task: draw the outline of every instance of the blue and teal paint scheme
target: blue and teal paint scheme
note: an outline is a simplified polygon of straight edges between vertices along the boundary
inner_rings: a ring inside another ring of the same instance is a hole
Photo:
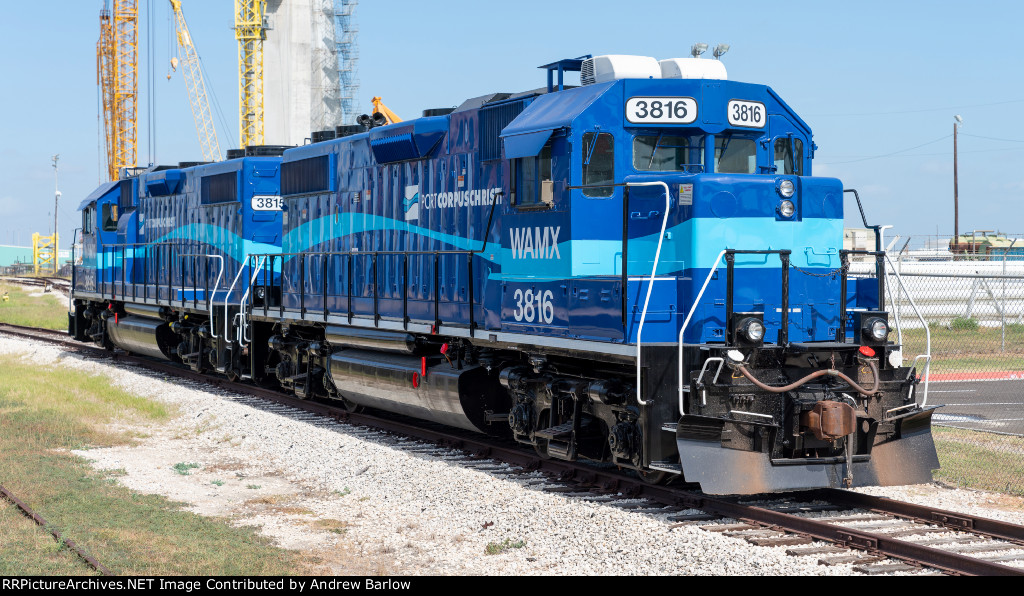
[[[96,293],[127,301],[159,305],[207,306],[207,298],[221,304],[225,299],[237,305],[248,286],[248,255],[279,252],[281,243],[280,178],[280,157],[245,157],[212,164],[151,168],[101,186],[80,205],[85,223],[83,230],[83,262],[76,270],[76,290],[83,294]]]
[[[838,270],[843,228],[843,189],[839,180],[810,177],[813,149],[809,127],[769,87],[726,81],[686,80],[621,80],[550,93],[471,102],[451,113],[373,129],[365,133],[286,151],[283,168],[320,167],[325,185],[311,192],[285,193],[284,262],[282,294],[285,310],[298,310],[300,298],[309,310],[327,311],[346,312],[350,293],[355,315],[434,322],[434,291],[441,301],[440,321],[469,326],[469,295],[473,293],[473,321],[484,330],[635,345],[665,207],[664,188],[622,185],[656,181],[669,184],[668,222],[642,338],[645,343],[674,342],[688,310],[721,249],[792,249],[793,278],[789,336],[793,341],[833,339],[839,322],[839,279],[817,277]],[[770,342],[780,327],[779,258],[746,256],[737,258],[736,310],[764,312]],[[694,166],[654,172],[636,165],[635,136],[686,136],[703,144]],[[623,107],[629,97],[697,97],[698,119],[686,126],[628,122]],[[588,192],[584,187],[585,136],[596,131],[613,137],[614,183],[605,193]],[[692,343],[723,341],[725,279],[713,280],[685,338]],[[544,152],[550,155],[551,202],[524,204],[514,196],[513,171]],[[715,146],[725,138],[750,140],[749,173],[716,172]],[[765,106],[762,128],[729,126],[725,110],[736,98]],[[431,254],[378,254],[375,288],[372,257],[340,253],[400,252],[474,251],[473,255],[442,254],[436,291]],[[789,172],[778,170],[774,148],[780,140],[803,148]],[[778,214],[780,181],[793,181],[796,212],[787,218]],[[345,266],[350,259],[354,273],[350,289]],[[409,263],[408,280],[402,281],[405,261]],[[473,259],[471,279],[465,260]]]
[[[336,138],[287,149],[280,158],[248,158],[184,168],[158,168],[100,187],[86,202],[86,264],[75,286],[74,336],[181,360],[198,370],[207,367],[313,398],[333,399],[347,408],[369,407],[514,439],[546,457],[595,460],[630,469],[652,482],[680,476],[710,493],[753,493],[822,487],[927,483],[938,464],[930,432],[931,409],[917,402],[918,371],[903,366],[901,347],[890,341],[883,279],[851,279],[843,246],[844,185],[837,179],[813,176],[814,144],[810,127],[768,86],[717,79],[658,78],[667,67],[645,57],[597,57],[618,66],[590,79],[600,60],[585,57],[549,64],[547,90],[484,95],[407,122],[339,127]],[[587,85],[564,86],[563,73],[578,69]],[[226,263],[221,282],[211,280],[212,255]],[[653,62],[649,76],[613,76]],[[207,307],[226,298],[239,306],[221,313]],[[244,280],[229,297],[223,294],[234,278]]]

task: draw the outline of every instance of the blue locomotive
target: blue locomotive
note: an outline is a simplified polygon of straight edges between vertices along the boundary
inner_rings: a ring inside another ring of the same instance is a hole
[[[106,346],[182,362],[197,370],[215,369],[237,378],[249,365],[224,337],[234,338],[246,290],[261,279],[248,266],[247,255],[281,250],[280,169],[282,147],[262,147],[229,154],[229,160],[217,163],[185,163],[123,170],[120,180],[103,184],[81,203],[83,263],[75,268],[73,283],[74,310],[69,317],[70,331],[79,340],[91,340]]]
[[[728,81],[720,61],[695,58],[664,60],[632,56],[588,56],[547,64],[548,86],[525,93],[492,93],[397,124],[341,127],[307,145],[286,150],[280,159],[279,242],[243,246],[230,307],[204,308],[207,296],[217,304],[228,296],[199,290],[194,277],[170,277],[188,289],[142,301],[76,284],[77,317],[98,321],[88,335],[112,334],[109,313],[152,304],[165,323],[152,333],[158,347],[178,343],[177,358],[202,357],[221,370],[288,389],[301,397],[335,399],[351,408],[370,407],[516,439],[546,457],[595,460],[630,468],[652,483],[679,476],[710,493],[754,493],[819,487],[927,483],[938,464],[930,431],[931,409],[918,405],[916,369],[902,366],[901,347],[890,341],[884,275],[860,280],[847,273],[851,252],[842,248],[844,188],[837,179],[811,177],[814,147],[809,126],[769,87]],[[95,284],[127,273],[104,273],[108,261],[98,257]],[[200,203],[186,193],[180,216],[187,219]],[[563,73],[580,71],[581,86],[565,86]],[[120,236],[111,248],[115,256],[132,253]],[[110,243],[94,235],[98,255]],[[203,255],[205,237],[188,254]],[[884,274],[883,253],[871,252]]]

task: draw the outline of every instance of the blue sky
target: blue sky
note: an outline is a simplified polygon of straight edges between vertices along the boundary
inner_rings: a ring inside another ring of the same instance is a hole
[[[527,0],[505,3],[453,0],[363,0],[358,9],[361,94],[367,112],[370,98],[379,94],[396,113],[410,119],[426,108],[457,105],[464,99],[489,92],[529,90],[545,83],[539,64],[583,54],[638,54],[663,58],[685,56],[692,42],[729,43],[733,47],[724,59],[731,79],[770,85],[812,126],[818,147],[814,174],[838,177],[862,193],[870,222],[893,224],[901,235],[952,233],[952,130],[955,113],[965,118],[959,137],[960,230],[997,229],[1024,236],[1024,100],[1024,50],[1017,31],[1024,18],[1024,4],[1005,2],[785,2],[769,3],[740,0],[717,3]],[[95,53],[101,0],[55,0],[51,2],[5,2],[0,49],[4,93],[0,93],[0,244],[29,242],[32,232],[49,233],[52,221],[54,179],[50,156],[60,153],[60,230],[64,247],[81,220],[74,208],[100,181]],[[165,164],[201,158],[181,73],[167,79],[172,24],[167,0],[140,0],[139,162],[148,162],[155,144],[155,161]],[[231,0],[182,0],[221,115],[217,117],[222,147],[233,146],[237,137],[237,69]],[[146,12],[153,6],[154,138],[150,140],[146,66],[149,60]]]

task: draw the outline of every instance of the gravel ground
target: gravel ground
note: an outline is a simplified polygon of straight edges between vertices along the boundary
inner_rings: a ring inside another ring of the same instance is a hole
[[[23,354],[34,363],[61,366],[109,376],[117,387],[176,406],[179,416],[167,424],[130,428],[141,437],[135,445],[75,452],[103,470],[118,470],[117,479],[132,490],[164,495],[203,515],[228,517],[236,524],[255,525],[283,547],[305,551],[323,562],[323,573],[562,575],[575,574],[846,575],[855,573],[850,565],[818,566],[816,557],[788,557],[784,547],[754,547],[744,540],[702,530],[694,524],[673,528],[665,515],[634,513],[605,504],[541,491],[540,476],[508,475],[501,469],[475,470],[456,462],[458,453],[438,450],[423,454],[424,444],[341,423],[317,420],[313,415],[281,407],[274,413],[250,406],[251,399],[139,370],[88,360],[48,345],[0,336],[0,354]],[[1024,500],[970,490],[944,488],[934,485],[870,489],[865,492],[1024,523]],[[175,471],[175,464],[196,464],[186,476]],[[500,545],[507,547],[498,554],[486,554]]]

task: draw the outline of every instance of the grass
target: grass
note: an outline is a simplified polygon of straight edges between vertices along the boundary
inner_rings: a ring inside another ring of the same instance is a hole
[[[193,463],[179,462],[172,467],[180,475],[190,475],[190,470],[200,468],[199,464]]]
[[[104,424],[119,420],[163,421],[171,415],[165,407],[112,388],[103,379],[69,370],[52,370],[9,356],[0,358],[0,482],[68,537],[114,572],[123,575],[224,575],[291,574],[303,568],[297,554],[274,547],[251,528],[234,528],[224,520],[204,518],[182,510],[180,505],[159,496],[137,494],[111,481],[124,471],[98,472],[67,450],[84,447],[124,444],[130,438],[102,429]],[[76,557],[57,546],[52,537],[20,515],[15,508],[0,501],[0,576],[23,575],[79,575],[93,572]]]
[[[1024,438],[950,428],[933,426],[933,435],[942,468],[935,472],[935,478],[951,484],[1024,496]]]
[[[485,554],[490,555],[495,555],[503,553],[511,549],[519,549],[525,547],[526,544],[524,540],[520,540],[513,542],[511,539],[507,538],[501,542],[489,542],[485,548]]]
[[[1024,325],[1008,324],[1006,328],[1004,351],[1002,330],[998,327],[981,327],[974,320],[958,318],[952,321],[949,326],[934,324],[930,325],[932,362],[931,371],[936,373],[947,372],[984,372],[1024,370]],[[924,329],[905,329],[903,335],[903,352],[907,363],[915,356],[925,352],[926,343]],[[895,334],[889,339],[896,340]]]
[[[0,322],[5,323],[59,330],[68,330],[68,309],[67,302],[57,295],[48,295],[33,297],[26,291],[17,286],[4,283],[0,283],[0,296],[7,291],[9,299],[6,303],[0,300]]]

